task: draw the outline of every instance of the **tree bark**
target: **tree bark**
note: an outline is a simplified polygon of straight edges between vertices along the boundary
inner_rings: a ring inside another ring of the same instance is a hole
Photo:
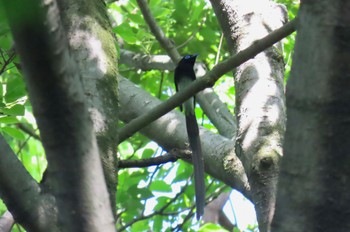
[[[30,231],[58,231],[56,205],[52,194],[48,193],[43,189],[39,185],[29,174],[8,145],[2,135],[0,135],[1,158],[0,161],[0,194],[1,198],[14,216],[13,218],[25,228]],[[9,217],[7,216],[1,219],[2,223],[1,231],[5,230],[12,223],[8,221]]]
[[[349,162],[350,126],[349,122],[350,114],[350,74],[350,48],[349,44],[350,36],[350,19],[349,14],[350,2],[341,0],[329,1],[323,0],[316,3],[312,1],[302,1],[298,17],[299,21],[291,76],[287,85],[287,103],[288,115],[286,137],[279,181],[276,211],[272,227],[273,231],[342,231],[350,231],[350,214],[349,210],[350,198],[350,175]]]
[[[0,231],[3,232],[11,232],[11,230],[14,224],[14,219],[12,215],[9,211],[6,211],[0,218]]]
[[[115,215],[116,200],[115,200],[117,185],[117,157],[118,133],[117,129],[118,123],[118,103],[117,52],[115,45],[115,40],[113,36],[110,23],[106,13],[106,7],[102,1],[90,0],[66,0],[57,2],[60,8],[63,25],[66,31],[70,49],[72,54],[77,62],[77,68],[80,74],[85,98],[91,119],[92,119],[94,131],[97,137],[98,146],[110,198],[111,206]]]
[[[6,9],[16,45],[16,49],[20,55],[24,70],[26,82],[35,117],[41,133],[42,142],[47,156],[48,166],[45,185],[55,198],[58,210],[58,226],[61,231],[115,231],[111,208],[94,131],[83,91],[81,80],[82,75],[70,53],[66,33],[62,26],[58,8],[56,2],[48,0],[42,1],[30,1],[24,2],[15,0],[15,1],[3,1]],[[37,231],[57,231],[57,227],[51,228],[39,227]],[[39,216],[35,221],[40,226],[41,221]],[[99,41],[94,41],[96,45]]]
[[[234,75],[236,94],[236,113],[238,124],[238,128],[236,144],[236,153],[244,165],[252,191],[252,199],[255,206],[260,231],[268,231],[274,213],[275,195],[279,166],[279,161],[282,155],[282,146],[285,127],[285,109],[283,79],[284,73],[284,67],[281,44],[277,43],[235,69]],[[226,38],[231,54],[241,51],[272,31],[282,26],[286,20],[284,8],[265,0],[251,0],[247,1],[237,0],[232,1],[223,0],[221,1],[211,1],[213,7]]]

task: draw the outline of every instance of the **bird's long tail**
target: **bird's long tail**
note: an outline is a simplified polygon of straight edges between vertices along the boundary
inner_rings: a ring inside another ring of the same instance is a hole
[[[205,197],[205,193],[204,170],[204,162],[202,154],[201,145],[199,134],[199,130],[196,118],[194,111],[194,103],[193,98],[184,103],[185,108],[186,124],[187,132],[192,153],[192,157],[194,168],[195,193],[196,197],[196,216],[198,221],[204,213]]]

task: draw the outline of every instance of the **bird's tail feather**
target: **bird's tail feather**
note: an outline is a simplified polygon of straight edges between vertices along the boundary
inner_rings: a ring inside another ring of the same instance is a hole
[[[202,153],[198,126],[194,112],[192,107],[192,110],[188,111],[185,110],[186,122],[186,126],[189,139],[190,146],[192,151],[192,157],[194,168],[195,193],[196,195],[196,216],[198,221],[204,212],[205,198],[205,192],[204,169],[204,163]]]

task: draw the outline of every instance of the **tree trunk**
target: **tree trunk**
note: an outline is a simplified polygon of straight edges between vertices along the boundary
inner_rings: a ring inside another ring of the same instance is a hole
[[[234,74],[236,97],[236,113],[238,124],[238,131],[236,145],[236,153],[242,162],[249,181],[252,193],[252,200],[255,206],[260,231],[268,231],[274,213],[275,195],[279,166],[279,161],[282,154],[282,147],[285,125],[285,110],[283,81],[284,71],[284,64],[281,56],[282,48],[281,43],[276,43],[274,46],[257,55],[237,68]],[[285,10],[280,6],[265,0],[243,0],[224,0],[211,2],[227,41],[231,54],[239,52],[276,29],[282,26],[286,20]]]
[[[350,158],[349,154],[350,134],[350,90],[350,48],[349,44],[350,38],[349,19],[350,1],[337,0],[333,1],[321,0],[323,1],[302,1],[299,16],[298,31],[291,75],[287,87],[287,104],[288,114],[286,138],[279,182],[277,199],[276,212],[272,227],[273,231],[296,231],[350,231],[350,213],[349,209],[350,199]]]
[[[118,105],[117,52],[113,35],[108,17],[106,13],[106,7],[102,1],[90,0],[67,0],[63,1],[57,1],[61,10],[61,15],[64,27],[66,30],[70,48],[74,57],[78,64],[77,68],[81,74],[84,94],[97,138],[98,146],[110,198],[111,206],[115,215],[116,199],[115,201],[117,182],[117,156],[118,134],[117,130],[118,114]],[[79,19],[76,18],[79,14]]]
[[[109,27],[104,5],[102,1],[60,1],[60,10],[55,1],[31,1],[23,2],[14,0],[9,2],[3,0],[16,44],[16,49],[20,56],[24,70],[26,82],[35,117],[37,121],[48,162],[47,174],[43,185],[39,186],[35,185],[25,190],[36,197],[29,197],[14,205],[8,203],[14,203],[16,196],[11,195],[11,190],[20,193],[21,188],[14,190],[12,185],[1,192],[16,220],[19,219],[17,211],[28,212],[28,205],[32,200],[32,210],[40,216],[35,218],[31,217],[20,222],[30,231],[115,231],[110,200],[115,198],[115,169],[116,131],[117,84],[116,75],[116,52],[112,35]],[[109,198],[99,154],[108,155],[103,157],[104,164],[108,165],[106,177],[111,177],[111,189],[113,196]],[[72,27],[63,28],[62,20],[67,23],[72,15],[81,17],[71,21]],[[78,45],[83,52],[72,55],[71,49],[79,49],[73,45]],[[67,31],[73,34],[68,34],[71,43],[68,45]],[[3,187],[9,185],[8,181],[0,184]],[[99,138],[99,149],[97,146],[96,133]],[[3,160],[10,164],[15,165],[14,161]],[[18,179],[23,179],[27,176],[23,174]],[[111,87],[107,90],[103,89],[107,85]],[[94,97],[86,98],[89,93]],[[58,215],[49,215],[52,211]],[[96,89],[91,90],[89,84]],[[101,112],[103,107],[105,111]]]

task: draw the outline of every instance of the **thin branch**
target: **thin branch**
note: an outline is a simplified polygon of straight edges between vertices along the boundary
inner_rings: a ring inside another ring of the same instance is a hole
[[[41,140],[40,136],[35,133],[36,132],[26,126],[22,123],[18,123],[17,125],[16,123],[17,128],[18,128],[32,137],[40,141],[41,141]]]
[[[172,61],[168,55],[153,55],[143,54],[137,53],[123,49],[121,49],[120,52],[120,63],[123,64],[127,65],[130,67],[134,67],[143,71],[154,70],[154,69],[159,70],[174,70],[175,66],[173,61]]]
[[[143,15],[143,16],[151,31],[165,51],[168,53],[172,60],[176,63],[180,60],[180,55],[177,50],[175,46],[174,42],[167,38],[162,30],[158,25],[149,8],[146,0],[137,0],[139,6]]]
[[[224,33],[222,33],[220,39],[218,47],[218,49],[215,61],[215,65],[218,64],[220,58],[220,54],[222,46],[223,41]]]
[[[10,51],[10,54],[8,54],[8,59],[5,59],[5,56],[4,56],[2,51],[0,50],[2,58],[3,58],[3,63],[4,61],[3,65],[0,70],[0,75],[5,71],[7,66],[12,62],[15,57],[15,52],[12,48]]]
[[[158,106],[138,117],[122,128],[120,130],[119,136],[120,142],[125,140],[144,127],[181,104],[192,96],[205,88],[213,86],[218,79],[223,75],[247,61],[274,44],[295,31],[296,27],[297,21],[293,20],[280,28],[270,33],[270,34],[263,38],[254,42],[251,46],[241,51],[236,55],[218,64],[202,78],[197,79],[186,88],[168,99],[167,101],[163,102]]]
[[[160,215],[162,215],[167,208],[175,202],[180,195],[184,193],[188,185],[186,185],[186,186],[182,188],[180,192],[175,195],[172,199],[161,208],[159,210],[155,211],[152,213],[148,215],[142,215],[139,217],[134,219],[123,226],[119,228],[118,227],[118,231],[122,231],[127,229],[130,226],[135,223],[139,221],[145,220],[159,214]]]
[[[159,88],[157,96],[160,100],[161,99],[162,93],[163,84],[164,80],[164,72],[161,72],[161,74]]]
[[[171,230],[174,231],[182,231],[182,229],[185,223],[193,217],[195,213],[194,211],[195,207],[195,204],[192,204],[191,208],[190,206],[190,211],[183,220],[182,223],[178,224],[177,226],[172,228]],[[206,201],[205,205],[207,205],[214,200],[219,197],[219,195],[225,191],[229,187],[225,185],[221,187],[215,192],[211,195],[207,197],[206,196]],[[206,193],[208,191],[209,187],[209,185],[206,189]]]
[[[148,158],[149,159],[135,160],[120,160],[118,164],[118,168],[120,169],[125,168],[141,168],[159,165],[169,162],[174,162],[178,160],[179,159],[191,159],[190,152],[186,150],[182,150],[174,149],[174,150],[164,155],[156,157]]]

